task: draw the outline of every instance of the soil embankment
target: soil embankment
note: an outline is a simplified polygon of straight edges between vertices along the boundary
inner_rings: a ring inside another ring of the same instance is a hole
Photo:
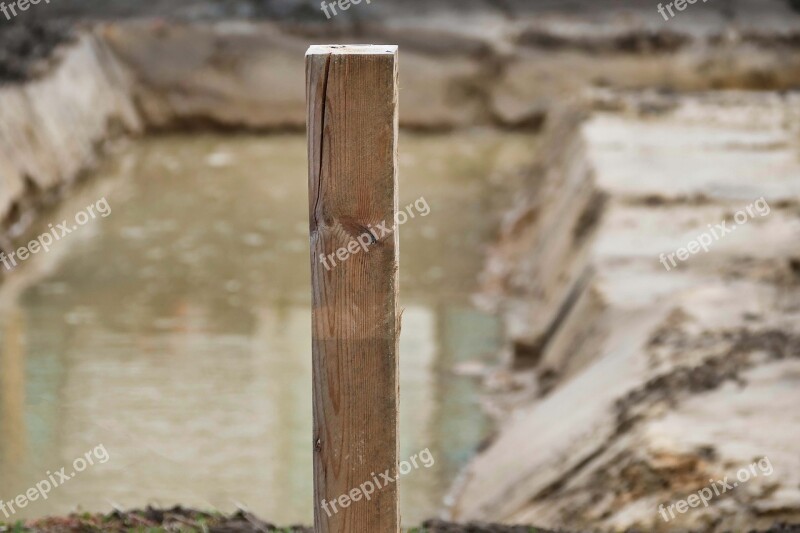
[[[0,61],[6,77],[31,77],[27,82],[0,84],[0,173],[3,181],[0,190],[0,219],[3,231],[0,242],[4,248],[28,224],[38,208],[55,200],[96,161],[104,144],[120,134],[140,132],[142,125],[132,99],[131,85],[126,72],[106,45],[91,33],[69,34],[62,31],[43,29],[48,26],[24,26],[17,23],[1,39],[13,49],[24,50],[21,54]]]
[[[517,366],[529,369],[515,377],[527,394],[495,441],[469,466],[451,512],[455,518],[560,525],[577,529],[672,531],[727,531],[800,519],[799,466],[795,449],[800,423],[791,413],[797,397],[800,362],[800,258],[799,103],[798,95],[714,93],[700,96],[603,95],[602,106],[616,111],[596,112],[583,127],[553,127],[547,162],[531,174],[529,195],[515,208],[487,271],[487,285],[505,319]],[[711,505],[664,519],[658,509],[683,499],[761,459],[766,468]],[[561,204],[555,191],[570,191],[570,198],[603,198],[601,211],[590,201]]]

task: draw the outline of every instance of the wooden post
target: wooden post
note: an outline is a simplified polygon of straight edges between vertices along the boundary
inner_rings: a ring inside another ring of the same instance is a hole
[[[310,236],[312,282],[314,497],[315,532],[395,533],[399,532],[398,483],[388,483],[381,473],[395,479],[398,453],[398,356],[399,320],[397,310],[398,232],[394,221],[397,208],[397,46],[333,45],[310,47],[306,55]]]

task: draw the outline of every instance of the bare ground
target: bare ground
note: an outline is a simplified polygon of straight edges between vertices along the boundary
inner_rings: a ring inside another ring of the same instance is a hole
[[[156,509],[151,507],[127,512],[117,511],[107,515],[95,514],[74,514],[67,517],[50,518],[7,526],[0,524],[0,533],[77,533],[146,531],[150,533],[184,531],[201,531],[211,533],[249,533],[254,532],[313,533],[313,528],[298,525],[286,527],[276,526],[242,510],[230,515],[197,511],[178,506],[170,509]],[[461,524],[436,520],[428,520],[419,528],[407,529],[408,533],[570,533],[566,530],[553,530],[537,528],[532,526],[514,526],[474,522],[466,524]],[[800,533],[800,525],[778,524],[769,529],[761,531],[752,530],[748,533]],[[638,533],[632,530],[627,533]]]

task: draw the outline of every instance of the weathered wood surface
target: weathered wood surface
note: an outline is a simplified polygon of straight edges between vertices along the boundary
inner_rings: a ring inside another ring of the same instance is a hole
[[[394,479],[397,461],[398,381],[398,344],[399,328],[397,306],[398,234],[392,231],[397,205],[397,46],[312,46],[306,56],[308,123],[310,236],[313,301],[313,370],[315,531],[319,532],[397,532],[400,528],[396,482],[359,498],[353,491],[388,470]],[[342,495],[352,499],[346,507],[342,503]]]

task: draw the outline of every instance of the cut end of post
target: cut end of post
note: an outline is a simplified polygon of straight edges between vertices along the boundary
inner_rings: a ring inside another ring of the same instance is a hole
[[[365,55],[396,55],[398,51],[398,45],[367,45],[363,44],[335,45],[313,45],[308,48],[306,55],[329,55],[331,54],[356,55],[360,54]]]

